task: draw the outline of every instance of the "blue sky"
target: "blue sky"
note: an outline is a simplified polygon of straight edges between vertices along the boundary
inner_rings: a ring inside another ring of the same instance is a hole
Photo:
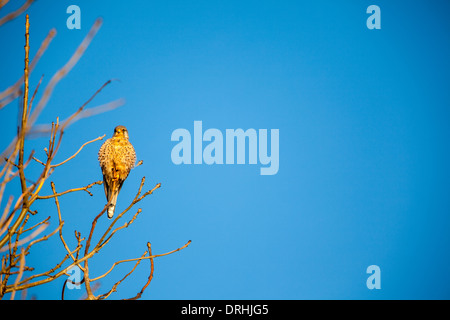
[[[29,8],[31,56],[53,26],[58,33],[30,78],[32,89],[44,73],[43,85],[68,60],[97,17],[103,17],[103,26],[81,60],[56,88],[38,123],[46,123],[72,114],[108,79],[116,79],[89,106],[95,106],[123,97],[127,103],[116,110],[77,122],[67,131],[57,160],[64,160],[87,141],[104,134],[111,136],[115,125],[126,125],[142,166],[132,171],[119,196],[118,209],[124,208],[134,196],[142,176],[147,176],[146,189],[161,181],[162,187],[138,205],[144,210],[130,227],[122,231],[89,265],[93,276],[106,272],[114,261],[141,256],[149,240],[155,254],[168,252],[192,240],[192,244],[183,251],[156,259],[154,279],[142,297],[148,299],[450,299],[449,249],[450,203],[447,183],[450,177],[448,144],[450,91],[448,84],[450,46],[448,34],[450,23],[444,14],[450,9],[447,1],[132,1],[127,3],[112,1],[38,1]],[[203,129],[217,128],[225,135],[226,129],[280,129],[280,167],[276,176],[259,175],[260,165],[174,165],[171,159],[171,132],[182,127],[192,132],[195,120],[202,120]],[[91,198],[85,192],[61,197],[66,237],[72,241],[74,228],[87,237],[91,222],[106,202],[102,186],[94,186]],[[18,79],[23,71],[24,20],[22,16],[0,28],[2,70],[0,76],[0,91]],[[88,145],[78,157],[52,174],[58,192],[102,179],[96,156],[102,142]],[[66,253],[57,237],[26,258],[39,269],[53,266]],[[142,263],[111,298],[118,299],[135,295],[148,278],[148,263]],[[0,111],[6,135],[2,135],[1,146],[6,146],[15,131],[17,101]],[[34,295],[39,299],[59,299],[63,279],[28,291],[28,297]],[[68,30],[66,8],[73,3],[81,8],[81,30]],[[381,8],[381,30],[368,30],[366,8],[373,3]],[[368,290],[366,267],[376,264],[381,268],[381,290]],[[51,229],[58,224],[53,200],[36,205],[42,217],[52,215]],[[101,285],[98,293],[105,291],[133,266],[123,264]],[[42,159],[46,138],[29,140],[28,149],[36,148],[36,156]],[[19,5],[12,2],[0,12],[1,17]],[[67,298],[76,299],[82,294],[74,290],[67,292]],[[98,225],[99,231],[107,228],[106,216]],[[31,175],[38,173],[39,165],[30,168]],[[50,194],[49,185],[42,193]]]

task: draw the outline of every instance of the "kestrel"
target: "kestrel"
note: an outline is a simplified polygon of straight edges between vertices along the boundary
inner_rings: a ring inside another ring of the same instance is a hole
[[[130,171],[134,167],[136,160],[136,156],[134,148],[129,141],[129,137],[127,129],[123,126],[117,126],[114,130],[113,137],[105,141],[99,150],[98,157],[103,175],[103,182],[105,193],[108,203],[107,215],[110,220],[113,216],[118,195],[121,188]]]

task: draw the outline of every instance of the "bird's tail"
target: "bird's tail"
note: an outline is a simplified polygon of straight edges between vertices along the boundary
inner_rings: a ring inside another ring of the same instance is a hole
[[[113,217],[117,200],[117,199],[121,186],[120,182],[118,186],[118,184],[117,180],[113,180],[112,187],[108,189],[108,192],[107,197],[109,205],[108,204],[107,215],[110,220]]]
[[[110,202],[107,211],[107,215],[110,220],[113,217],[117,200],[118,192],[119,194],[117,187],[116,189],[112,191]]]

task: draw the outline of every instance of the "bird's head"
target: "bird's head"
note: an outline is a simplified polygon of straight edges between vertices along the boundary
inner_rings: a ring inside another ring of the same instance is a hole
[[[125,126],[120,125],[116,127],[115,126],[113,137],[125,137],[123,138],[129,139],[128,131],[127,130]]]

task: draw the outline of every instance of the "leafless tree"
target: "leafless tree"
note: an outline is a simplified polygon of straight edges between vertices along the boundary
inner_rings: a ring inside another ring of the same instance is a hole
[[[106,205],[93,220],[89,234],[82,236],[81,232],[75,231],[76,247],[70,247],[64,234],[64,218],[58,199],[70,193],[84,191],[91,195],[90,189],[96,185],[101,185],[102,181],[92,182],[85,186],[58,192],[54,183],[50,182],[52,194],[42,196],[41,191],[44,185],[49,183],[49,179],[54,171],[70,167],[70,162],[89,144],[103,139],[105,135],[86,142],[70,157],[58,164],[53,161],[62,143],[64,134],[70,125],[83,118],[114,109],[122,105],[124,100],[119,99],[97,107],[85,108],[112,80],[105,82],[82,106],[66,119],[61,122],[57,116],[54,122],[48,125],[34,125],[37,119],[49,100],[55,87],[79,60],[101,26],[103,20],[97,19],[86,36],[68,62],[53,75],[44,90],[42,96],[34,107],[33,103],[42,81],[42,76],[30,99],[29,88],[29,80],[30,74],[56,34],[56,30],[50,30],[33,59],[29,63],[29,17],[27,13],[25,21],[25,46],[24,75],[12,85],[0,93],[0,109],[8,105],[18,97],[22,97],[17,134],[1,154],[0,163],[0,209],[7,184],[18,178],[20,182],[20,190],[15,194],[10,195],[0,214],[0,248],[1,260],[0,283],[0,300],[7,294],[14,300],[16,292],[48,283],[62,277],[66,278],[62,291],[63,300],[66,282],[84,286],[87,299],[95,300],[108,298],[117,288],[136,268],[144,260],[149,260],[150,265],[148,278],[138,293],[129,299],[139,299],[152,280],[153,276],[155,258],[171,254],[187,247],[191,241],[172,251],[161,254],[153,254],[149,241],[142,255],[136,258],[116,261],[106,273],[92,278],[89,272],[89,261],[95,255],[99,254],[102,250],[119,231],[130,226],[142,210],[133,207],[162,186],[159,182],[150,190],[143,192],[145,177],[142,178],[135,196],[126,209],[112,219],[109,226],[95,244],[93,238],[97,222],[106,210]],[[28,265],[26,257],[34,248],[37,243],[44,242],[57,234],[66,253],[59,261],[55,261],[51,269],[35,274],[33,266]],[[94,295],[93,283],[108,276],[117,265],[132,261],[133,268],[115,283],[110,289],[101,294]],[[40,217],[40,222],[30,225],[30,217],[39,215],[33,207],[36,201],[52,201],[56,208],[58,227],[43,236],[53,217]],[[44,149],[47,158],[41,160],[34,156],[34,149],[29,155],[25,155],[25,145],[28,137],[37,133],[49,136],[48,144]],[[20,16],[31,4],[33,0],[28,0],[17,10],[0,19],[0,26]],[[33,161],[42,165],[42,170],[36,182],[27,177],[27,166]],[[69,270],[76,266],[83,271],[83,277],[78,284],[69,279]],[[130,218],[124,219],[130,210],[136,213]],[[0,0],[0,9],[9,1]],[[119,220],[127,221],[119,226]]]

